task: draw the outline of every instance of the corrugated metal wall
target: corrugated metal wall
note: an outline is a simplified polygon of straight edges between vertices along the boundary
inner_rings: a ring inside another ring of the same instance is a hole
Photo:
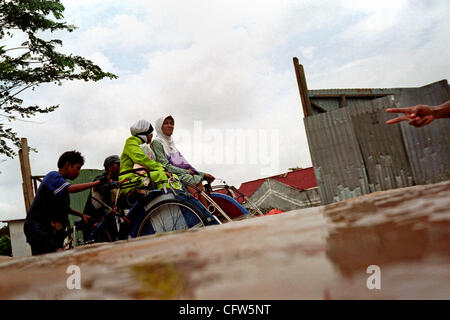
[[[81,212],[83,212],[90,190],[89,189],[81,192],[75,193],[70,194],[70,202],[71,208]],[[82,169],[79,176],[74,180],[67,180],[72,184],[77,184],[89,182],[93,182],[93,179],[104,172],[103,170],[93,169]],[[80,219],[77,217],[73,217],[77,219],[75,220]]]
[[[83,212],[90,191],[89,189],[84,191],[70,194],[70,204],[71,208],[76,210],[80,212]],[[67,180],[72,184],[77,184],[89,182],[93,181],[93,179],[104,172],[103,170],[93,169],[82,169],[79,176],[74,180]],[[78,244],[79,241],[83,240],[83,235],[81,231],[73,235],[75,240],[74,245]],[[73,226],[74,222],[80,219],[78,216],[69,215],[69,219],[71,227]]]
[[[305,126],[307,133],[310,151],[322,203],[329,203],[343,199],[351,198],[363,194],[367,193],[368,183],[364,163],[350,116],[346,107],[341,109],[305,118]]]
[[[361,153],[363,159],[368,180],[367,193],[377,191],[409,186],[413,185],[413,177],[408,158],[406,154],[400,128],[398,125],[386,125],[385,122],[393,116],[386,113],[385,109],[389,107],[395,107],[395,102],[394,95],[366,102],[365,104],[352,106],[348,108]]]
[[[407,123],[402,123],[401,128],[408,156],[410,161],[416,184],[428,184],[450,179],[450,119],[439,119],[426,126],[419,129],[408,125]],[[419,104],[436,105],[446,101],[450,98],[448,83],[444,81],[416,89],[407,89],[399,98],[399,105],[404,106]]]
[[[449,100],[448,81],[442,81],[421,88],[401,89],[398,94],[381,98],[304,118],[311,156],[319,188],[322,204],[326,204],[381,190],[403,187],[446,180],[450,178],[449,167],[449,143],[450,135],[448,119],[441,119],[423,128],[414,128],[405,123],[398,125],[385,125],[387,120],[396,116],[395,114],[387,114],[384,110],[390,107],[404,107],[421,103],[433,105]]]

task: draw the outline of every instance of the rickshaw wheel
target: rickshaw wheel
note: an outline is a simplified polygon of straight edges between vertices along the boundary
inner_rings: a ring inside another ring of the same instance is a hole
[[[136,237],[157,233],[168,232],[178,230],[184,230],[192,228],[197,228],[206,226],[208,222],[206,215],[189,203],[176,199],[169,199],[157,203],[148,210],[146,215],[139,226]]]

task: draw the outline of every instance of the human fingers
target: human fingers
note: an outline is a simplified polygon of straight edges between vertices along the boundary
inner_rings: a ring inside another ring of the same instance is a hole
[[[410,124],[416,127],[422,127],[427,125],[433,121],[434,119],[433,117],[427,116],[426,117],[418,118],[414,119],[414,121],[410,121]]]
[[[423,120],[423,118],[418,116],[410,116],[409,119],[409,123],[410,125],[418,123],[419,121]]]
[[[406,116],[402,116],[386,121],[386,125],[387,123],[388,125],[396,123],[407,120],[410,120],[410,117],[409,117],[405,115]]]
[[[407,108],[390,108],[386,109],[386,112],[391,113],[407,113],[411,112],[411,109],[413,109],[409,107]]]
[[[430,124],[432,121],[433,123],[434,117],[427,117],[427,119],[425,121],[423,125],[425,126],[426,125]]]

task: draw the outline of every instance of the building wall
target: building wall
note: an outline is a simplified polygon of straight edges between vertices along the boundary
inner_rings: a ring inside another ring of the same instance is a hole
[[[13,221],[9,221],[8,223],[11,241],[12,253],[12,257],[22,257],[31,256],[31,248],[26,241],[25,235],[23,231],[24,220],[15,220]]]
[[[438,182],[450,179],[450,169],[448,165],[450,157],[450,119],[440,119],[423,128],[412,127],[406,122],[393,125],[385,125],[386,120],[396,117],[396,115],[386,113],[385,109],[391,107],[403,107],[420,104],[437,105],[450,99],[448,82],[444,80],[419,88],[402,89],[397,94],[350,106],[304,118],[308,142],[322,203],[327,204],[347,199],[377,191]]]
[[[264,212],[274,208],[279,209],[283,211],[287,211],[304,208],[316,206],[320,205],[320,196],[319,198],[318,188],[313,188],[304,190],[300,190],[291,187],[272,179],[268,179],[248,198],[254,203]]]
[[[70,204],[71,208],[80,212],[83,212],[87,200],[89,195],[90,189],[81,192],[75,193],[70,193]],[[82,169],[79,176],[74,180],[69,180],[69,182],[73,184],[77,184],[89,182],[93,181],[94,178],[98,176],[104,172],[103,170],[93,169]],[[83,233],[80,231],[72,235],[73,239],[73,245],[76,246],[83,240]],[[77,216],[69,215],[70,225],[72,227],[76,221],[81,219]]]
[[[284,184],[288,186],[292,186],[299,190],[303,190],[317,187],[317,183],[313,166],[308,168],[296,169],[296,170],[273,176],[255,180],[242,183],[238,190],[245,194],[248,198],[268,179],[275,180]]]

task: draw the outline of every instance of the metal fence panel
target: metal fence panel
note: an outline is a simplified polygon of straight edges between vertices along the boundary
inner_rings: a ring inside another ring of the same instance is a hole
[[[369,101],[363,104],[347,107],[351,116],[355,132],[364,162],[369,182],[369,188],[370,192],[386,190],[414,185],[414,180],[402,137],[401,128],[397,125],[386,125],[385,122],[389,119],[389,114],[385,112],[385,108],[395,107],[395,100],[394,95]]]
[[[375,191],[443,181],[450,178],[449,162],[450,158],[450,119],[440,119],[425,127],[418,129],[404,122],[399,125],[386,125],[385,121],[397,115],[385,113],[385,109],[391,107],[403,107],[420,104],[436,105],[449,100],[449,89],[447,81],[444,80],[424,87],[402,89],[393,96],[389,96],[304,118],[309,147],[317,181],[322,204],[339,201]]]
[[[450,119],[439,119],[426,126],[419,128],[411,127],[407,122],[401,123],[401,128],[407,152],[413,173],[415,178],[416,184],[429,184],[450,179]],[[420,104],[433,105],[438,105],[450,99],[448,82],[444,80],[420,88],[412,89],[404,89],[398,99],[398,106],[403,107]]]
[[[305,126],[307,133],[309,147],[321,198],[322,203],[329,203],[346,199],[368,193],[368,181],[357,139],[354,132],[351,118],[346,107],[332,112],[324,113],[310,117],[304,118]]]

